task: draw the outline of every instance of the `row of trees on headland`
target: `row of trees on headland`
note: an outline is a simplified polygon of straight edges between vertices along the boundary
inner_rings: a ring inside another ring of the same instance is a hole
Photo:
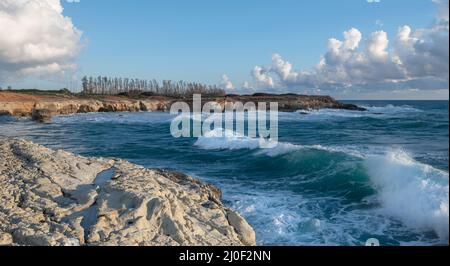
[[[97,78],[84,76],[82,79],[82,93],[87,94],[96,95],[94,94],[103,95],[136,94],[149,93],[147,94],[176,97],[188,97],[194,94],[198,94],[214,96],[224,95],[225,91],[216,85],[208,85],[200,83],[180,81],[176,82],[169,80],[165,80],[160,83],[154,79],[152,80],[146,80],[136,79],[99,76]]]

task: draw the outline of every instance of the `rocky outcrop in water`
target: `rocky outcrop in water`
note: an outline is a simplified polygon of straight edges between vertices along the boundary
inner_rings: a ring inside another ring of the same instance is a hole
[[[33,120],[40,122],[50,122],[53,115],[53,113],[51,110],[47,109],[33,109],[32,114],[31,116]]]
[[[220,104],[223,108],[225,102],[241,102],[243,103],[252,102],[256,104],[261,103],[266,103],[266,107],[269,108],[271,102],[277,102],[279,111],[288,112],[293,112],[301,110],[335,109],[339,109],[357,111],[366,111],[366,109],[353,104],[345,104],[340,102],[329,96],[318,96],[291,94],[275,94],[258,93],[251,95],[228,95],[224,97],[207,98],[203,99],[203,102],[214,101]]]
[[[157,96],[136,96],[132,97],[128,96],[78,96],[74,95],[64,97],[52,95],[51,96],[31,95],[22,93],[0,92],[0,115],[27,116],[33,117],[36,121],[47,122],[49,116],[79,113],[100,112],[121,112],[126,111],[130,112],[145,111],[169,111],[172,103],[178,101],[183,101],[192,106],[192,98],[176,98]],[[291,112],[302,110],[321,109],[325,108],[364,111],[365,109],[352,104],[344,104],[328,96],[312,96],[292,94],[286,94],[280,95],[259,93],[252,95],[230,95],[215,97],[202,97],[202,104],[211,101],[216,102],[223,110],[226,102],[243,102],[241,103],[253,102],[256,104],[264,102],[264,103],[277,102],[280,111]],[[40,114],[44,114],[43,118]]]
[[[146,168],[118,159],[80,157],[61,150],[55,151],[24,140],[0,139],[0,245],[36,245],[40,246],[73,245],[141,245],[145,246],[164,245],[255,245],[255,233],[248,223],[238,214],[221,203],[221,193],[219,189],[181,173]]]

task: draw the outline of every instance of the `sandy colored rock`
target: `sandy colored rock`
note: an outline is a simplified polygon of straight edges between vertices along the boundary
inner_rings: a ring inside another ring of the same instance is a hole
[[[11,234],[5,232],[1,232],[0,230],[0,246],[7,246],[12,244],[12,238]]]
[[[253,230],[243,218],[223,205],[220,200],[221,193],[219,189],[184,174],[153,169],[148,169],[122,160],[102,158],[88,158],[74,155],[64,151],[55,151],[24,140],[0,139],[0,244],[50,246],[92,245],[148,246],[165,245],[255,245],[255,235]]]
[[[255,241],[255,233],[251,226],[250,226],[244,218],[234,211],[228,210],[227,213],[227,218],[231,226],[233,226],[238,233],[241,240],[245,245],[253,245]]]
[[[147,96],[143,95],[135,97],[102,95],[104,96],[94,95],[90,96],[73,94],[65,95],[56,94],[48,95],[0,91],[0,114],[9,114],[15,116],[32,116],[34,110],[51,110],[45,113],[52,116],[59,115],[65,115],[77,113],[102,112],[114,112],[161,111],[169,111],[173,102],[182,101],[192,106],[192,99],[186,98],[177,98],[162,96]],[[321,109],[325,108],[364,111],[365,109],[352,104],[345,104],[340,102],[329,96],[314,96],[291,94],[280,94],[282,95],[258,93],[253,95],[231,95],[212,97],[202,97],[202,104],[209,102],[215,102],[218,107],[224,110],[226,102],[234,103],[239,102],[245,103],[250,102],[257,104],[265,102],[268,109],[271,102],[276,102],[280,111],[293,112],[300,110]]]
[[[0,112],[2,115],[9,114],[15,116],[24,116],[37,117],[39,122],[41,113],[46,116],[65,115],[78,113],[101,112],[118,112],[157,111],[168,110],[170,105],[175,100],[167,97],[149,97],[140,99],[136,99],[128,97],[112,96],[102,96],[84,97],[73,95],[66,96],[56,95],[36,95],[24,93],[10,92],[0,92]]]

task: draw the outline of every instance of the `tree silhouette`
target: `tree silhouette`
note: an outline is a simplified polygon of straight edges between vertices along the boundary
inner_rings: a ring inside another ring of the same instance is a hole
[[[123,78],[99,76],[96,78],[84,76],[82,79],[82,93],[90,95],[109,95],[132,94],[147,94],[174,97],[189,97],[195,94],[201,94],[207,96],[218,96],[225,95],[225,91],[215,85],[208,85],[200,83],[183,81],[175,82],[168,80],[163,80],[161,84],[154,79],[152,80],[146,80]]]

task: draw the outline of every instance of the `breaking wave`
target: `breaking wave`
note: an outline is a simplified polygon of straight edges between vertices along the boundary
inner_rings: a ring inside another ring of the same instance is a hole
[[[377,155],[375,156],[370,156],[366,159],[365,163],[372,182],[378,193],[378,197],[382,205],[382,211],[387,214],[399,219],[408,226],[421,229],[427,230],[431,229],[438,234],[440,238],[448,240],[449,232],[449,174],[425,164],[416,161],[403,151],[388,151],[384,156]]]
[[[443,240],[448,240],[449,230],[449,213],[448,209],[449,201],[449,173],[436,169],[429,165],[418,162],[405,152],[401,150],[391,150],[376,148],[359,148],[354,146],[332,147],[326,147],[319,145],[300,145],[289,143],[272,143],[269,148],[260,149],[260,139],[239,135],[234,132],[221,129],[216,129],[201,137],[194,143],[197,147],[209,150],[240,150],[244,149],[254,151],[254,156],[260,155],[274,157],[304,150],[310,150],[325,151],[331,153],[342,153],[359,159],[363,163],[368,180],[377,192],[377,199],[380,205],[380,213],[398,220],[410,228],[433,231]]]

